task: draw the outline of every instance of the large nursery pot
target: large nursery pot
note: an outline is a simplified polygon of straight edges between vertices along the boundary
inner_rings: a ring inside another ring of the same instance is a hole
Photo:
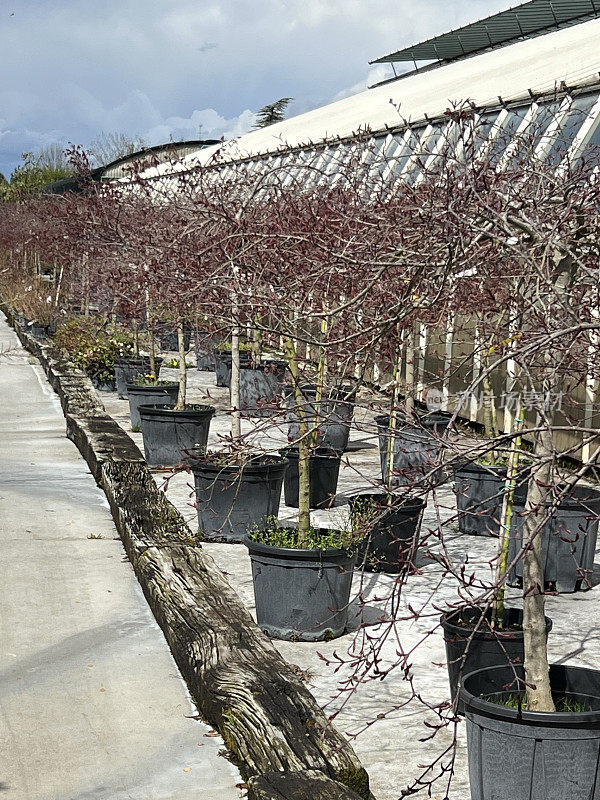
[[[454,414],[449,412],[439,410],[437,411],[427,411],[420,413],[418,417],[420,425],[428,430],[435,435],[440,437],[444,435],[450,426],[454,418]]]
[[[343,549],[302,549],[277,547],[260,543],[245,538],[244,542],[248,548],[251,560],[257,619],[258,626],[268,635],[276,639],[310,641],[318,641],[336,638],[344,633],[347,626],[349,601],[356,553]]]
[[[596,800],[600,795],[600,672],[592,669],[553,664],[550,668],[550,682],[555,701],[564,698],[587,709],[583,711],[547,713],[527,711],[492,702],[491,698],[516,695],[515,671],[522,682],[524,676],[523,667],[498,666],[477,671],[465,676],[460,698],[465,707],[471,800]]]
[[[506,466],[489,466],[472,462],[460,467],[455,473],[455,489],[457,500],[458,526],[461,533],[484,536],[498,536],[503,502],[503,493],[506,480],[507,470]]]
[[[139,408],[144,405],[156,405],[174,407],[177,401],[179,389],[178,383],[166,383],[158,386],[149,385],[127,384],[127,393],[129,401],[131,424],[133,430],[140,430],[141,426],[141,420],[139,412]]]
[[[195,335],[195,349],[197,365],[197,369],[201,371],[215,371],[215,347],[223,340],[221,335],[202,330],[196,330]]]
[[[216,385],[222,387],[229,387],[231,382],[232,356],[230,351],[222,351],[215,349],[215,363]],[[240,371],[251,363],[251,354],[247,351],[240,351]]]
[[[513,664],[521,666],[524,662],[524,637],[522,628],[523,616],[522,610],[514,608],[505,609],[505,622],[502,629],[491,627],[491,611],[473,607],[468,607],[443,614],[440,620],[444,636],[448,674],[452,701],[456,700],[463,676],[480,669]],[[552,621],[546,616],[546,636],[552,630]],[[463,714],[465,709],[459,701],[457,709],[458,713]]]
[[[205,449],[208,438],[210,421],[215,412],[212,406],[192,404],[180,411],[163,405],[143,406],[139,408],[146,461],[149,467],[166,466],[174,466],[182,462],[187,452],[196,449]]]
[[[439,459],[443,445],[436,435],[441,436],[439,424],[436,420],[429,425],[418,425],[399,418],[392,433],[389,428],[389,414],[375,417],[378,433],[382,479],[386,480],[386,469],[388,454],[388,444],[392,436],[393,460],[393,470],[390,483],[394,486],[410,486],[414,488],[431,488],[445,480],[443,468],[439,463]]]
[[[392,506],[388,504],[389,496],[381,493],[362,493],[350,498],[351,517],[354,525],[364,525],[367,532],[358,552],[358,564],[364,564],[364,570],[375,572],[398,573],[406,562],[406,557],[417,537],[426,502],[423,498],[394,497]],[[373,520],[369,524],[369,516]]]
[[[124,399],[128,399],[127,390],[127,385],[135,382],[136,378],[142,375],[148,374],[150,369],[150,360],[149,356],[144,356],[140,357],[131,357],[119,359],[115,362],[115,377],[116,387],[119,398]],[[160,369],[162,362],[162,358],[155,358],[155,377],[159,378]]]
[[[249,527],[263,525],[267,517],[278,517],[282,485],[288,461],[278,456],[260,456],[252,458],[245,465],[221,465],[200,456],[189,461],[194,476],[199,527],[204,539],[231,542],[241,542]]]
[[[600,510],[600,490],[577,485],[553,512],[542,533],[543,542],[544,578],[547,587],[559,592],[573,592],[582,588],[589,588],[589,578],[593,571]],[[526,491],[515,497],[509,543],[508,564],[512,563],[518,556],[522,548],[523,530],[525,519]],[[519,558],[509,573],[507,582],[511,586],[522,587],[523,569],[522,558]]]
[[[90,379],[95,389],[102,392],[114,392],[116,388],[116,384],[114,376],[108,376],[90,375]]]
[[[348,443],[354,408],[355,387],[349,386],[341,386],[326,391],[326,397],[321,400],[318,412],[319,422],[317,436],[317,445],[344,453]],[[299,436],[298,410],[293,388],[288,386],[286,390],[288,410],[288,440],[292,442],[297,440]],[[310,428],[314,427],[314,423],[317,416],[315,405],[316,401],[317,387],[309,384],[301,387],[302,394],[304,399],[303,408]]]
[[[334,504],[337,487],[341,457],[341,453],[327,448],[316,448],[309,457],[310,491],[309,501],[311,509],[328,508]],[[290,461],[284,480],[284,499],[287,506],[298,508],[299,504],[299,449],[295,447],[281,449],[281,454]]]
[[[27,329],[30,334],[35,338],[40,339],[46,338],[48,335],[48,327],[37,323],[31,323]]]
[[[260,417],[269,416],[278,411],[281,405],[287,362],[275,360],[265,360],[256,365],[247,362],[240,370],[240,410],[248,415]]]
[[[161,349],[164,352],[168,352],[179,351],[178,333],[176,329],[170,330],[163,328],[158,331]],[[184,327],[184,345],[186,352],[190,349],[191,331],[188,327]]]

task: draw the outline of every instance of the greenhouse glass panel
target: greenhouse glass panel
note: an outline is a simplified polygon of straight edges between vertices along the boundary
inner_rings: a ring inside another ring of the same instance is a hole
[[[505,119],[498,125],[494,125],[490,134],[491,144],[487,154],[489,160],[492,165],[497,164],[508,147],[524,120],[530,106],[524,106],[508,110]]]
[[[414,155],[419,147],[422,136],[426,128],[422,128],[409,130],[407,137],[404,142],[402,147],[390,163],[391,171],[391,175],[398,176],[402,173],[408,162]]]
[[[600,114],[597,114],[594,120],[591,136],[579,156],[579,158],[587,160],[592,159],[597,163],[600,163]]]
[[[425,175],[432,164],[432,156],[438,147],[442,145],[446,125],[439,124],[432,128],[428,126],[425,130],[414,155],[414,157],[408,168],[406,178],[409,183],[414,183]]]
[[[552,142],[542,158],[552,166],[558,166],[565,157],[568,151],[581,127],[587,119],[597,99],[597,95],[589,95],[575,98],[568,106],[556,130],[552,132]]]
[[[488,141],[499,114],[499,111],[491,111],[478,116],[474,121],[466,123],[458,123],[457,125],[459,136],[457,147],[457,154],[463,162],[471,162],[475,160],[482,149]]]

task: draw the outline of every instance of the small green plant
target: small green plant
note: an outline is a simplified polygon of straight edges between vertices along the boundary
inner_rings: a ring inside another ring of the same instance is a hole
[[[231,352],[232,347],[230,341],[223,341],[217,345],[215,349],[220,351],[227,352]],[[239,344],[239,351],[251,351],[253,344],[251,341],[241,340]]]
[[[60,326],[54,336],[54,340],[57,345],[68,352],[74,363],[90,376],[101,382],[108,381],[114,377],[115,360],[132,355],[134,343],[132,335],[127,331],[109,324],[105,320],[95,317],[77,317],[66,321]]]
[[[481,698],[485,700],[499,706],[525,711],[527,710],[527,702],[526,693],[514,692],[510,693],[492,694]],[[592,710],[589,706],[578,701],[571,697],[564,696],[555,698],[555,702],[556,712],[569,713],[584,713]]]
[[[133,384],[137,386],[151,386],[155,387],[160,386],[173,385],[174,381],[158,379],[152,374],[139,374],[133,379]]]
[[[101,539],[104,537],[100,534],[96,534],[90,533],[92,534],[88,534],[87,538],[95,540]]]
[[[280,526],[276,517],[267,517],[260,526],[256,525],[248,529],[248,535],[251,541],[282,548],[297,549],[314,549],[321,550],[345,548],[349,548],[356,544],[356,538],[352,529],[316,529],[312,527],[303,536],[300,543],[300,531],[296,528]]]
[[[179,369],[180,364],[180,360],[175,358],[172,359],[163,363],[163,368]],[[186,362],[185,365],[188,369],[193,367],[194,365],[191,363]]]

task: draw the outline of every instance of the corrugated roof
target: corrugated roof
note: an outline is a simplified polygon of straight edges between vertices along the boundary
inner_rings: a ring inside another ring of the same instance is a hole
[[[370,63],[387,63],[413,61],[448,61],[513,42],[581,20],[600,16],[600,0],[532,0],[526,3],[506,10],[478,21],[374,60]]]

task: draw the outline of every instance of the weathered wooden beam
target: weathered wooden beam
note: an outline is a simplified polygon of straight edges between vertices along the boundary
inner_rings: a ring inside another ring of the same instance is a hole
[[[38,357],[62,405],[67,423],[67,435],[73,440],[108,499],[115,523],[143,590],[202,716],[219,730],[245,778],[262,775],[265,780],[254,784],[255,796],[291,800],[314,798],[352,800],[354,792],[331,794],[341,783],[363,798],[370,798],[368,776],[349,743],[331,724],[306,687],[258,627],[213,560],[195,540],[183,518],[156,485],[138,448],[122,428],[106,413],[87,377],[52,347],[42,345],[15,324],[22,344]],[[313,788],[306,788],[309,777]]]
[[[287,773],[272,773],[249,779],[249,785],[248,800],[359,800],[359,795],[341,784],[328,778],[321,772],[310,770],[305,772]]]

